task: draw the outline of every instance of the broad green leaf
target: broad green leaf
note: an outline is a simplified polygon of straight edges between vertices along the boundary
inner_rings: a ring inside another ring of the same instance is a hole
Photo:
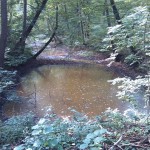
[[[41,130],[34,130],[33,132],[32,130],[32,135],[38,135],[43,131]]]
[[[38,140],[34,142],[33,146],[38,148],[39,147],[41,146],[41,142],[42,141]]]
[[[79,145],[81,146],[78,148],[82,150],[83,148],[83,150],[87,148],[88,148],[88,144],[81,144],[83,145]]]
[[[104,139],[103,137],[96,137],[94,140],[94,144],[97,144],[105,140]]]
[[[20,145],[16,147],[15,146],[14,150],[23,150],[25,148],[24,145]]]
[[[60,145],[58,145],[57,148],[57,150],[63,150],[63,147]]]
[[[101,135],[108,132],[107,131],[106,129],[102,129],[94,131],[94,133],[96,136]]]
[[[89,133],[86,137],[86,139],[92,139],[97,136],[93,133]]]
[[[31,128],[34,129],[34,130],[39,128],[39,125],[36,125]]]
[[[38,123],[38,124],[42,124],[47,120],[45,118],[41,118]]]
[[[97,147],[94,147],[90,148],[90,150],[99,150],[101,149]]]
[[[86,144],[89,144],[91,140],[92,139],[86,139],[82,141]]]
[[[52,148],[56,146],[58,143],[57,139],[52,139],[54,140],[50,140],[50,144]]]
[[[50,126],[47,126],[43,131],[44,134],[47,134],[52,132],[53,130],[54,129]]]

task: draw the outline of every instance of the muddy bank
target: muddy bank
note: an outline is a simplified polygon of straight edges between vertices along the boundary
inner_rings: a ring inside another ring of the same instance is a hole
[[[118,76],[123,77],[127,76],[133,78],[133,79],[139,75],[143,75],[144,74],[137,71],[136,72],[133,68],[129,68],[127,65],[120,62],[112,62],[112,63],[108,60],[107,59],[106,55],[99,53],[97,53],[97,56],[88,56],[84,57],[78,56],[73,56],[73,55],[68,58],[67,57],[63,58],[59,57],[48,57],[42,58],[44,57],[40,57],[37,59],[33,60],[27,64],[25,65],[23,65],[18,68],[17,68],[19,75],[23,75],[29,72],[34,68],[44,65],[66,65],[86,64],[94,64],[98,66],[103,66],[106,70],[115,72]]]
[[[94,64],[102,66],[106,69],[114,72],[120,76],[122,77],[127,76],[128,76],[134,79],[135,77],[139,75],[143,75],[144,74],[131,68],[125,64],[124,64],[120,62],[111,62],[108,57],[109,57],[107,53],[103,53],[97,52],[87,47],[83,46],[77,46],[70,48],[64,45],[57,45],[57,46],[53,43],[51,43],[42,53],[36,60],[33,60],[27,64],[19,67],[19,68],[16,69],[19,70],[20,75],[22,75],[28,73],[33,68],[38,67],[44,65],[59,65],[72,64],[70,65],[77,64]],[[37,52],[39,50],[34,48],[33,53],[33,54]],[[40,50],[40,45],[39,48]]]

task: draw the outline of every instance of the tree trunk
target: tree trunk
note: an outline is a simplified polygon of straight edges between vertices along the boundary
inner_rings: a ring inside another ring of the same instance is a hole
[[[118,24],[122,24],[121,20],[118,9],[117,8],[114,0],[110,0],[110,3],[114,14],[115,20],[116,20]],[[113,53],[115,52],[115,44],[113,40],[110,41],[111,44]],[[112,33],[110,33],[110,36],[112,36]],[[108,0],[106,0],[106,1],[107,1]],[[109,25],[110,25],[110,24],[109,23]]]
[[[39,16],[44,8],[46,4],[48,1],[49,0],[43,0],[41,5],[39,9],[37,11],[32,21],[25,31],[22,35],[19,40],[16,44],[13,50],[14,51],[17,49],[19,49],[23,41],[27,41],[26,40],[33,28],[37,21],[39,17]]]
[[[105,5],[104,3],[105,7],[105,11],[107,20],[108,27],[111,27],[111,24],[109,11],[108,4],[108,0],[105,0]]]
[[[64,4],[65,15],[65,19],[68,31],[70,30],[68,17],[68,13],[66,4]]]
[[[114,15],[115,18],[118,24],[122,24],[121,20],[118,9],[117,8],[114,0],[110,0],[110,2]]]
[[[7,36],[8,32],[7,21],[7,0],[1,0],[1,30],[0,45],[0,67],[4,67],[4,56],[7,43]]]
[[[56,32],[58,28],[58,4],[56,7],[56,24],[52,34],[50,38],[40,50],[31,58],[30,59],[30,60],[35,59],[42,53],[49,44],[53,39],[55,36]]]
[[[23,26],[22,37],[25,32],[26,30],[27,14],[27,0],[24,0],[23,5]],[[21,52],[24,53],[25,45],[25,40],[23,40],[21,46]]]
[[[82,14],[81,10],[82,12],[81,7],[79,3],[77,3],[77,10],[79,11],[77,11],[80,22],[80,28],[81,32],[80,30],[82,39],[82,44],[85,44],[85,37],[84,34],[85,36],[84,31],[84,27],[82,19]]]

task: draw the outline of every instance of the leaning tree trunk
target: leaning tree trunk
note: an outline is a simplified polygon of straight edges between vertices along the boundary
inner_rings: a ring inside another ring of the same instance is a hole
[[[23,41],[25,41],[29,35],[37,21],[41,13],[45,6],[48,1],[49,0],[43,0],[41,5],[39,9],[37,11],[33,19],[30,24],[20,38],[19,41],[18,41],[13,49],[14,52],[16,49],[19,49]]]
[[[27,61],[29,61],[37,58],[45,49],[53,39],[55,37],[57,29],[58,29],[58,4],[56,7],[56,24],[54,30],[53,28],[53,32],[50,38],[40,50],[32,57]]]
[[[117,8],[114,0],[110,0],[110,2],[113,12],[115,18],[118,24],[122,24],[121,20],[118,9]]]
[[[4,56],[7,43],[7,35],[8,31],[7,22],[7,0],[1,0],[1,30],[0,45],[0,67],[4,67]]]

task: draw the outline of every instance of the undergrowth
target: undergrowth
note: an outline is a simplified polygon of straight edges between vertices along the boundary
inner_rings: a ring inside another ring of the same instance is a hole
[[[25,120],[25,122],[19,119],[15,122],[19,122],[17,125],[12,123],[15,118],[8,120],[9,123],[5,123],[1,125],[0,130],[3,131],[3,135],[6,135],[6,141],[1,137],[2,142],[1,149],[3,150],[7,149],[7,150],[11,149],[18,150],[78,150],[76,149],[85,150],[102,150],[121,149],[126,150],[137,149],[141,150],[146,149],[150,149],[149,136],[150,131],[149,118],[145,115],[138,112],[134,110],[129,109],[124,112],[124,114],[120,113],[117,109],[113,110],[109,109],[100,116],[95,117],[91,119],[84,115],[79,113],[74,110],[74,117],[60,117],[50,112],[46,116],[42,118],[35,124],[31,127],[31,123],[28,124]]]

